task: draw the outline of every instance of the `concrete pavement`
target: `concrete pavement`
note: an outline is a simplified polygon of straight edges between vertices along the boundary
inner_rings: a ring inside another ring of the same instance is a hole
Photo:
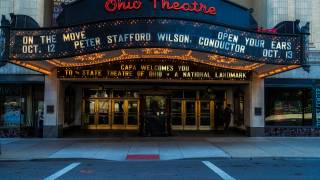
[[[239,180],[301,180],[318,180],[320,175],[320,159],[277,159],[263,158],[253,159],[211,158],[209,159],[193,159],[165,161],[112,161],[80,159],[68,159],[62,160],[58,159],[52,160],[30,161],[0,161],[0,172],[2,180],[14,180],[18,179],[29,180],[50,180],[54,179],[73,180],[99,180],[103,179],[122,180],[175,180],[230,180],[234,179]]]
[[[257,138],[245,137],[170,137],[148,138],[127,138],[113,137],[115,138],[79,139],[0,139],[2,149],[2,153],[0,156],[0,160],[23,160],[73,158],[98,159],[121,161],[125,161],[128,155],[159,155],[161,160],[187,159],[190,158],[320,158],[320,138],[308,137],[289,138],[277,137],[278,138],[270,137]]]

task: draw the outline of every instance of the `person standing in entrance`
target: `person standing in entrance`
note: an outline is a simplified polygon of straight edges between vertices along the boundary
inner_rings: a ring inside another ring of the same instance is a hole
[[[227,104],[226,108],[225,108],[223,113],[224,123],[224,129],[227,130],[229,129],[230,124],[231,120],[231,116],[233,112],[231,108],[231,105],[229,104]]]

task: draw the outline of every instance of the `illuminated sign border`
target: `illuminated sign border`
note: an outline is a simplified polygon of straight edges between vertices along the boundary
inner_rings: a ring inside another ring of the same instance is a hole
[[[302,36],[298,35],[279,35],[241,30],[219,25],[216,25],[205,23],[196,22],[188,20],[176,19],[154,18],[138,18],[134,19],[126,19],[95,23],[92,23],[80,26],[72,26],[64,28],[56,28],[28,30],[12,30],[10,43],[13,47],[16,43],[18,47],[23,42],[16,42],[18,36],[34,36],[43,34],[47,35],[51,35],[60,31],[62,32],[78,32],[82,30],[90,30],[96,33],[99,29],[104,30],[100,27],[110,26],[115,27],[119,25],[137,24],[146,29],[152,28],[147,24],[151,22],[156,22],[157,27],[160,28],[168,29],[173,32],[180,30],[190,29],[190,34],[196,36],[197,31],[210,29],[214,30],[219,29],[223,32],[234,32],[241,36],[249,35],[253,37],[262,38],[263,36],[282,41],[291,39],[291,41],[296,43],[296,49],[292,49],[290,53],[297,53],[294,60],[290,62],[284,60],[284,58],[279,59],[271,58],[261,58],[261,56],[253,57],[250,53],[246,53],[241,56],[233,52],[222,52],[224,51],[206,49],[192,44],[189,46],[182,44],[151,42],[146,42],[131,44],[125,43],[121,45],[111,45],[107,47],[103,47],[75,52],[75,50],[71,49],[67,51],[59,51],[57,55],[53,56],[49,54],[39,53],[39,56],[29,56],[25,57],[19,56],[15,48],[11,48],[10,53],[10,58],[20,60],[45,60],[63,58],[67,58],[81,55],[107,51],[110,50],[129,49],[134,48],[163,48],[161,47],[176,49],[182,49],[200,51],[198,52],[214,53],[220,55],[244,60],[252,62],[271,64],[302,64]],[[207,31],[203,36],[209,36],[211,32]],[[130,30],[130,28],[125,29],[126,25],[120,30]],[[67,44],[61,44],[65,49]],[[252,50],[251,53],[257,53],[256,51]],[[181,25],[180,29],[173,29],[176,28]],[[133,31],[137,31],[137,29],[132,29]],[[224,37],[228,40],[229,37]],[[189,28],[184,27],[188,25]],[[116,29],[113,33],[117,32]],[[203,27],[200,30],[199,27]],[[48,44],[48,49],[50,48]]]
[[[208,81],[217,80],[230,80],[247,81],[251,80],[251,72],[249,71],[233,70],[210,66],[210,65],[188,61],[184,61],[165,59],[166,60],[152,59],[138,59],[131,61],[124,60],[99,64],[86,66],[70,67],[57,67],[57,77],[63,79],[94,79],[105,80],[109,79],[128,80],[177,80],[181,81],[188,80],[204,80]]]

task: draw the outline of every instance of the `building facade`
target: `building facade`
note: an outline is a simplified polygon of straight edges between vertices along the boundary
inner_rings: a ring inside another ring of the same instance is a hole
[[[0,130],[0,137],[15,137],[19,136],[24,137],[42,137],[42,127],[44,112],[44,75],[40,72],[34,71],[24,67],[9,63],[0,66]],[[10,19],[10,14],[21,14],[30,16],[41,26],[49,25],[47,20],[50,13],[46,12],[48,8],[46,1],[40,0],[28,0],[24,1],[16,0],[2,0],[0,3],[0,14],[5,16],[8,19]]]
[[[226,8],[233,8],[240,12],[250,12],[249,8],[255,9],[251,14],[259,26],[269,30],[282,21],[293,21],[300,18],[302,23],[311,22],[311,30],[309,60],[310,68],[302,68],[286,71],[297,66],[278,67],[274,66],[264,66],[258,63],[249,63],[231,58],[223,58],[217,55],[210,55],[187,51],[164,48],[148,48],[123,50],[118,52],[89,54],[61,60],[54,60],[47,63],[13,61],[0,68],[1,86],[4,92],[1,104],[1,120],[3,129],[20,129],[20,134],[28,134],[46,137],[60,137],[75,131],[80,131],[87,133],[94,131],[128,131],[148,135],[153,134],[160,135],[186,131],[200,131],[219,132],[224,130],[224,110],[229,103],[233,112],[231,123],[232,128],[243,131],[252,136],[317,135],[316,104],[317,88],[317,51],[319,42],[316,19],[317,14],[316,7],[317,2],[312,1],[312,6],[306,1],[274,0],[251,1],[235,0],[235,4],[226,3]],[[0,2],[1,14],[5,14],[9,18],[9,13],[28,15],[38,22],[41,27],[60,26],[65,26],[77,24],[68,13],[74,12],[72,7],[77,7],[77,2],[72,5],[73,1],[64,1],[71,6],[60,5],[63,0],[26,1],[4,0]],[[128,73],[137,73],[141,72],[148,73],[148,78],[143,77],[130,79]],[[2,136],[13,136],[17,134],[9,130],[5,130]],[[22,85],[14,86],[10,85],[21,83],[21,76],[28,78]],[[179,36],[176,40],[188,41],[187,36]],[[206,73],[220,74],[216,80]],[[24,133],[24,125],[29,124],[29,133]],[[99,70],[92,61],[102,62]],[[8,73],[16,79],[8,81]],[[99,44],[98,39],[88,42],[94,44]],[[63,14],[58,18],[66,7],[71,8]],[[211,64],[215,62],[214,68],[202,64]],[[102,69],[114,70],[109,72],[97,71]],[[176,77],[169,72],[182,73]],[[114,59],[120,62],[105,64]],[[181,64],[180,60],[194,59]],[[274,69],[280,74],[272,76]],[[168,74],[167,78],[161,79],[164,73]],[[71,68],[80,65],[87,68]],[[99,73],[103,74],[103,78],[97,78]],[[139,39],[148,37],[140,34]],[[252,29],[249,24],[243,28]],[[245,19],[254,22],[250,17]],[[86,73],[80,76],[78,72]],[[77,46],[86,46],[81,43]],[[201,59],[204,63],[198,64]],[[19,92],[13,91],[20,88]],[[86,23],[85,17],[82,21]],[[122,41],[118,39],[113,41]]]
[[[287,0],[275,1],[267,1],[268,7],[268,17],[267,24],[269,28],[284,20],[291,20],[298,19],[302,22],[310,22],[310,30],[308,58],[308,67],[301,68],[276,75],[266,79],[266,99],[269,99],[266,103],[267,111],[265,115],[266,119],[266,125],[269,129],[268,134],[273,135],[284,135],[288,136],[303,135],[319,135],[318,129],[319,125],[318,120],[319,115],[318,112],[318,94],[319,64],[319,41],[320,43],[319,32],[318,13],[317,9],[320,5],[320,1],[291,1]],[[275,93],[279,94],[278,97],[273,97]]]
[[[307,67],[293,70],[269,77],[265,80],[266,102],[265,122],[266,130],[266,135],[283,136],[309,135],[319,136],[318,128],[319,126],[318,119],[319,115],[318,104],[319,103],[318,98],[319,61],[320,57],[319,50],[319,44],[320,40],[319,35],[320,30],[319,23],[319,14],[318,9],[320,5],[320,1],[318,0],[311,1],[299,0],[294,1],[288,0],[263,0],[261,1],[234,1],[249,8],[253,8],[255,12],[253,13],[260,25],[266,28],[271,28],[283,21],[293,21],[297,19],[304,23],[310,22],[310,28],[309,47],[308,54],[309,58],[307,63]]]

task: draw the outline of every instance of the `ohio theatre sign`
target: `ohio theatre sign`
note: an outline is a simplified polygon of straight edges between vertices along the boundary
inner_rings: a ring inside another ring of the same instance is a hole
[[[173,11],[182,11],[187,12],[202,13],[212,15],[216,15],[216,8],[214,7],[209,6],[203,3],[199,2],[195,0],[192,2],[184,2],[165,0],[153,0],[153,7],[155,10],[159,8],[158,3],[159,1],[161,3],[160,7],[162,10]],[[122,11],[141,10],[144,5],[142,1],[140,0],[127,1],[117,0],[106,0],[105,7],[106,11],[110,13],[113,13],[117,11]]]

